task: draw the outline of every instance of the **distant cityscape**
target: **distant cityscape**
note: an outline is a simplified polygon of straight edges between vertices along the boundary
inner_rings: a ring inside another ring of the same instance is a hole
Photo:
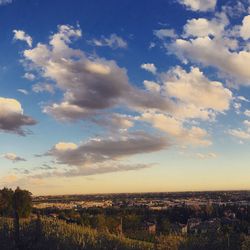
[[[38,196],[33,199],[34,208],[41,211],[50,217],[64,219],[70,222],[80,223],[75,216],[62,218],[61,211],[73,211],[80,214],[85,213],[92,214],[93,209],[99,209],[99,213],[105,213],[105,211],[119,211],[119,214],[125,214],[121,211],[129,210],[134,211],[141,216],[148,210],[147,220],[143,219],[140,226],[137,225],[138,228],[152,235],[160,232],[167,231],[172,234],[180,235],[187,234],[204,234],[218,232],[226,226],[232,227],[236,231],[241,231],[250,235],[250,223],[242,227],[242,221],[250,222],[250,191],[219,191],[217,192],[194,192],[172,193],[147,193],[129,194],[77,195],[55,196]],[[167,219],[169,223],[167,230],[161,223]],[[173,218],[174,213],[180,214]],[[126,216],[124,216],[123,222],[126,223],[125,221]]]

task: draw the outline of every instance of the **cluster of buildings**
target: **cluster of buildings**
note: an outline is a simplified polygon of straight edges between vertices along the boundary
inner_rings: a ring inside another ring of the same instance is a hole
[[[46,202],[36,203],[32,206],[35,208],[40,209],[47,209],[49,208],[62,210],[77,209],[86,208],[99,207],[104,208],[111,207],[112,205],[112,201],[110,200],[105,200],[103,201],[77,201],[59,202]]]
[[[232,227],[237,230],[240,226],[240,220],[239,220],[234,217],[229,216],[231,217],[224,216],[226,217],[218,218],[214,218],[207,220],[203,221],[199,218],[192,218],[188,219],[187,224],[183,224],[177,223],[172,225],[172,233],[177,234],[192,234],[196,235],[197,234],[202,234],[215,233],[221,230],[223,226],[227,226]],[[248,230],[248,234],[250,234],[250,227]]]

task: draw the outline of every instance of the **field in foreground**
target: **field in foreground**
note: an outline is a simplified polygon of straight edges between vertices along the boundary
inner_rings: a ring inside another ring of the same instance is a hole
[[[155,248],[152,243],[143,242],[120,237],[107,233],[101,233],[87,227],[84,227],[73,224],[68,224],[63,221],[50,219],[35,220],[22,220],[20,224],[20,240],[19,249],[26,250],[34,249],[39,250],[47,249],[45,250],[73,250],[88,249],[92,250],[103,249],[111,250],[112,249],[122,249],[150,250]],[[17,249],[15,245],[14,238],[15,238],[13,220],[5,218],[0,218],[0,250],[8,250]]]
[[[234,245],[228,244],[228,240],[220,235],[204,235],[200,237],[189,238],[191,237],[173,235],[169,236],[160,236],[157,242],[153,243],[129,239],[124,237],[120,237],[106,232],[101,232],[94,229],[73,224],[69,224],[62,220],[43,218],[39,220],[22,219],[20,222],[19,246],[15,244],[15,236],[13,220],[9,218],[0,218],[0,249],[3,250],[81,250],[85,249],[90,250],[127,250],[131,249],[140,250],[207,250],[245,250],[250,249],[250,237],[246,236],[240,237],[240,241],[236,240]]]

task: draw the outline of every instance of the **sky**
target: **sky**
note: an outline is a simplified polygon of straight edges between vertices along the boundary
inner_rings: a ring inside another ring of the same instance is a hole
[[[250,1],[194,0],[129,0],[125,1],[75,0],[0,0],[0,186],[14,187],[18,186],[29,190],[35,195],[135,192],[153,192],[250,189],[250,22]]]

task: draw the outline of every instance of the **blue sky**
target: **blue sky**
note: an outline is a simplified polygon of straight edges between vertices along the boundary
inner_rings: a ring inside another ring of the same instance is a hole
[[[250,111],[250,70],[250,4],[249,0],[235,1],[198,0],[120,1],[82,1],[0,0],[0,138],[1,142],[0,155],[0,185],[13,187],[18,185],[29,189],[36,194],[167,191],[235,189],[250,189],[249,167]]]

